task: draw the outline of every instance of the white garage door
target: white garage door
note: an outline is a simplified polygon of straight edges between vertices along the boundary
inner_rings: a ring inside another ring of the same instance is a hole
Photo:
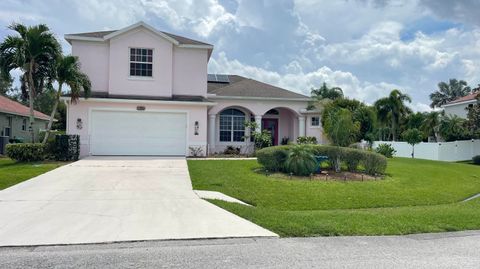
[[[91,116],[90,135],[90,150],[92,155],[180,155],[184,156],[186,152],[186,135],[187,121],[185,113],[156,112],[138,111],[127,112],[119,111],[104,111],[98,110],[92,112]]]

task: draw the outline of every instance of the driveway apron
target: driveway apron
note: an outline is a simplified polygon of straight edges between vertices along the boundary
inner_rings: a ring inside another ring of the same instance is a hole
[[[4,190],[0,192],[0,246],[66,244],[95,243],[108,242],[148,240],[210,238],[251,237],[277,236],[276,234],[224,210],[199,198],[193,191],[185,158],[163,157],[90,157],[59,168]]]

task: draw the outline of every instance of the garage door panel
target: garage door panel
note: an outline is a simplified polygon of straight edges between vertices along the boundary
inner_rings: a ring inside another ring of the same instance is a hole
[[[92,111],[91,120],[91,153],[94,155],[185,155],[186,141],[186,113],[154,112],[137,111],[131,112],[109,111]]]

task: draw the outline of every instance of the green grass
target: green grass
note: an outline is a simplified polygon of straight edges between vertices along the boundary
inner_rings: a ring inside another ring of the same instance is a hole
[[[24,163],[19,163],[12,160],[8,158],[0,158],[0,190],[4,189],[29,179],[49,171],[66,164],[65,162],[52,162],[44,161],[46,162]]]
[[[480,192],[480,167],[465,164],[440,162],[414,159],[397,158],[389,160],[388,175],[384,180],[364,182],[330,182],[280,179],[258,173],[260,166],[254,161],[233,161],[205,160],[188,162],[194,189],[219,191],[255,206],[250,207],[219,201],[212,202],[236,214],[274,231],[283,236],[348,235],[404,234],[411,233],[448,231],[470,229],[480,229],[480,201],[476,200],[466,203],[458,202]]]

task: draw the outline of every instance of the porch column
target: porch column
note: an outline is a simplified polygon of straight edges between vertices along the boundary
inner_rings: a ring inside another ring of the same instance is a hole
[[[261,131],[262,115],[255,115],[255,121],[257,126],[255,131],[257,132],[261,132]]]
[[[208,136],[209,136],[208,143],[208,150],[210,154],[213,153],[214,153],[215,147],[215,136],[216,114],[209,114],[208,129],[209,127]]]
[[[298,123],[299,131],[298,133],[300,137],[303,136],[305,136],[305,117],[303,116],[298,116]]]

